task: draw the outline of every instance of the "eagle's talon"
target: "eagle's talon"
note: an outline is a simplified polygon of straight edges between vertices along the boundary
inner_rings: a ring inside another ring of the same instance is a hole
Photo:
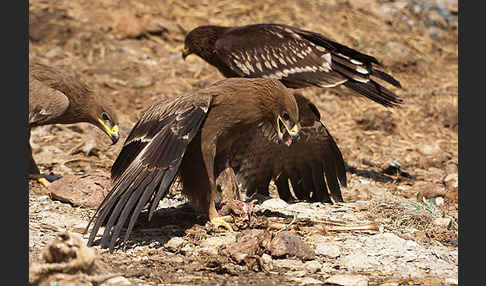
[[[48,180],[46,178],[42,177],[40,178],[39,178],[36,180],[44,186],[44,187],[48,188],[50,184]]]

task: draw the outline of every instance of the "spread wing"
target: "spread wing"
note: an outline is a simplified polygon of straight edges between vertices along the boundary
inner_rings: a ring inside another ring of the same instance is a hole
[[[229,29],[215,43],[215,50],[218,56],[234,74],[230,74],[224,69],[219,69],[227,76],[252,77],[268,77],[281,80],[287,87],[298,88],[311,86],[332,87],[342,84],[380,104],[387,106],[392,106],[402,102],[401,98],[372,79],[370,76],[375,76],[397,87],[401,87],[400,83],[391,76],[377,69],[374,65],[381,65],[375,58],[364,54],[329,39],[320,34],[284,25],[274,24],[257,24]]]
[[[218,173],[228,166],[233,168],[238,183],[250,195],[255,192],[268,193],[269,182],[274,179],[280,197],[285,200],[292,199],[289,184],[290,183],[297,199],[326,202],[332,202],[330,196],[337,202],[343,201],[339,184],[346,186],[346,176],[344,162],[340,150],[326,128],[320,121],[320,115],[316,107],[308,100],[301,95],[295,94],[301,115],[301,122],[302,128],[299,134],[299,138],[289,147],[283,144],[277,144],[277,137],[273,127],[269,124],[262,124],[256,132],[254,130],[244,135],[217,161]],[[274,143],[268,145],[269,141]]]
[[[160,200],[165,196],[177,173],[187,147],[199,131],[202,123],[206,117],[212,98],[208,95],[193,94],[166,100],[152,106],[146,111],[132,129],[125,142],[123,147],[112,168],[113,188],[105,198],[90,221],[96,220],[88,241],[88,245],[92,244],[96,234],[101,225],[106,225],[101,242],[101,248],[109,247],[111,252],[120,234],[122,228],[130,217],[125,239],[129,236],[137,218],[145,205],[150,201],[149,214],[149,220]]]

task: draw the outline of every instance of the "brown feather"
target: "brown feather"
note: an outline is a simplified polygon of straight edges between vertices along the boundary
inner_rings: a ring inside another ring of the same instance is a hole
[[[274,133],[270,132],[271,126],[263,124],[255,131],[248,132],[226,152],[220,154],[216,161],[218,174],[228,166],[232,167],[239,183],[249,196],[256,192],[263,193],[268,192],[269,175],[275,181],[280,198],[288,201],[292,199],[289,187],[290,183],[298,199],[326,202],[331,202],[330,195],[337,202],[343,202],[339,184],[346,187],[346,176],[344,162],[342,155],[332,136],[320,120],[320,115],[316,107],[302,95],[295,93],[295,97],[301,114],[300,122],[302,127],[299,137],[290,147],[268,143],[277,141]]]
[[[354,82],[367,83],[373,76],[397,87],[401,87],[400,83],[390,75],[376,68],[381,65],[376,58],[362,53],[332,40],[320,34],[286,25],[276,24],[254,24],[240,27],[199,26],[188,33],[185,39],[185,55],[194,53],[210,64],[214,66],[226,77],[266,77],[280,80],[289,88],[300,88],[312,86],[331,87],[350,82],[347,86],[362,95],[385,106],[395,106],[401,103],[402,99],[392,92],[388,92],[384,95],[380,93],[381,87],[375,88],[376,94],[368,91],[362,88],[355,88]]]

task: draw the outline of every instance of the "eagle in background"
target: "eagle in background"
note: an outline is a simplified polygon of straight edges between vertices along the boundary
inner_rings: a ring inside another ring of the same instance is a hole
[[[281,189],[283,195],[289,187],[287,178],[300,180],[295,183],[305,187],[312,186],[307,192],[315,191],[316,198],[327,199],[329,190],[336,200],[342,199],[339,183],[346,185],[346,178],[341,154],[329,133],[319,120],[315,107],[302,97],[295,97],[279,80],[259,78],[232,78],[217,82],[206,88],[184,95],[163,100],[148,108],[131,130],[112,168],[113,187],[98,208],[90,223],[94,222],[87,245],[92,245],[100,226],[106,225],[100,243],[102,248],[114,249],[123,227],[128,223],[124,239],[128,238],[141,211],[148,203],[148,219],[150,220],[161,199],[166,195],[175,178],[179,176],[185,194],[194,208],[205,213],[215,226],[222,226],[232,231],[231,226],[217,212],[215,207],[216,179],[220,172],[228,166],[241,169],[258,170],[263,166],[268,171],[249,173],[245,180],[249,186],[262,187],[272,178],[277,180],[281,186],[287,183],[287,187]],[[264,159],[272,167],[268,169],[258,159]],[[295,170],[307,170],[311,176]]]
[[[205,61],[214,66],[226,77],[261,77],[277,79],[290,88],[302,88],[311,86],[326,87],[334,87],[341,84],[362,95],[384,106],[390,107],[398,105],[402,102],[401,98],[377,82],[372,78],[378,78],[396,87],[401,87],[400,83],[390,75],[378,69],[377,66],[381,66],[377,59],[329,39],[321,34],[282,24],[252,24],[252,25],[232,27],[212,26],[200,26],[189,32],[186,36],[182,55],[184,59],[191,54],[196,54]]]
[[[30,140],[30,130],[34,127],[51,124],[68,124],[86,122],[91,124],[97,127],[110,137],[113,145],[119,140],[119,131],[117,115],[111,103],[96,93],[84,82],[80,80],[78,76],[74,71],[59,67],[51,67],[34,61],[29,63],[29,133],[28,137]],[[37,180],[47,188],[50,182],[61,177],[58,175],[53,175],[41,174],[35,161],[32,154],[32,149],[29,142],[30,163],[29,164],[29,177]]]

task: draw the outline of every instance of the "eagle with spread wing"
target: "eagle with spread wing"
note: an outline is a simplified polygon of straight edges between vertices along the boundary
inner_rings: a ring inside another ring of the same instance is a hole
[[[293,93],[299,109],[301,130],[298,138],[289,147],[281,144],[276,144],[278,139],[271,126],[268,122],[261,122],[256,130],[250,130],[224,152],[220,153],[217,158],[216,173],[219,174],[227,168],[231,168],[233,172],[229,176],[235,176],[238,191],[244,192],[249,196],[257,193],[269,196],[269,186],[271,179],[275,183],[279,197],[287,202],[294,199],[325,203],[343,202],[340,185],[346,187],[347,182],[344,161],[341,153],[331,134],[320,120],[321,116],[316,106],[308,99],[298,93]],[[294,194],[290,190],[290,185]]]
[[[279,80],[259,78],[233,78],[220,81],[196,92],[160,101],[147,109],[132,129],[112,167],[113,187],[98,208],[90,223],[95,221],[87,244],[91,246],[100,227],[106,225],[100,243],[102,248],[113,250],[123,227],[128,223],[124,239],[129,236],[140,213],[147,205],[149,221],[161,200],[166,194],[178,175],[185,194],[194,208],[204,212],[215,226],[223,226],[232,231],[231,226],[217,212],[215,207],[216,179],[221,171],[231,165],[235,168],[253,170],[268,169],[257,159],[265,159],[271,168],[264,172],[242,172],[249,187],[254,188],[264,187],[270,177],[276,178],[282,186],[287,179],[299,180],[298,185],[311,186],[317,197],[328,197],[328,186],[333,197],[339,200],[341,195],[338,181],[345,186],[346,180],[342,156],[332,138],[320,121],[315,107],[302,97],[295,97]],[[311,175],[297,171],[303,169]],[[302,116],[301,109],[307,114]]]
[[[113,145],[119,140],[119,131],[117,115],[110,102],[101,97],[97,94],[84,82],[80,80],[78,75],[74,72],[65,68],[48,66],[36,61],[29,63],[29,139],[30,137],[30,129],[39,126],[51,124],[68,124],[85,122],[92,124],[100,129],[109,136]],[[30,143],[29,145],[30,158],[29,171],[30,178],[37,180],[48,188],[49,183],[61,176],[53,175],[41,174],[33,157]]]
[[[325,87],[334,87],[341,84],[362,95],[384,106],[396,106],[402,102],[401,98],[373,79],[377,78],[397,87],[401,87],[400,83],[390,75],[377,68],[381,65],[376,58],[362,53],[337,42],[321,34],[282,24],[253,24],[244,26],[231,27],[213,26],[199,26],[188,33],[185,38],[185,43],[182,55],[184,59],[191,54],[195,54],[218,69],[226,77],[261,77],[277,79],[290,88],[300,88],[312,86]]]

